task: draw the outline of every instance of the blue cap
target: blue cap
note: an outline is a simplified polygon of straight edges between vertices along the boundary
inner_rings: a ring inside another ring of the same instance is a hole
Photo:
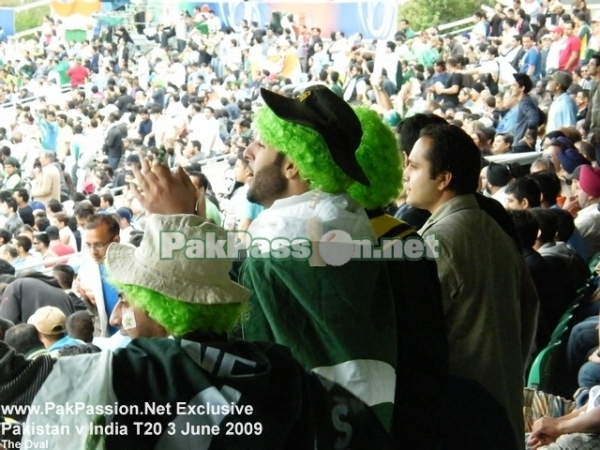
[[[557,155],[559,160],[562,167],[568,174],[572,174],[576,168],[582,165],[587,165],[591,166],[591,162],[588,160],[576,150],[572,149],[568,149],[563,151],[559,151]]]
[[[42,210],[46,211],[46,207],[42,202],[38,201],[32,201],[30,204],[32,210]]]
[[[129,222],[131,222],[132,218],[132,215],[129,209],[127,208],[122,207],[117,210],[116,213],[121,219],[125,219]]]

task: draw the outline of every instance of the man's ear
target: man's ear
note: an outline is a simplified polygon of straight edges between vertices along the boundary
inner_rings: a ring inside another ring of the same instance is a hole
[[[443,191],[441,190],[445,190],[448,187],[452,180],[452,173],[448,171],[445,171],[437,176],[438,182],[438,190]]]
[[[284,177],[289,180],[300,177],[299,176],[299,171],[298,166],[294,163],[288,158],[286,157],[283,162],[282,167]]]
[[[530,205],[527,198],[524,198],[520,203],[520,204],[525,210],[530,208]]]

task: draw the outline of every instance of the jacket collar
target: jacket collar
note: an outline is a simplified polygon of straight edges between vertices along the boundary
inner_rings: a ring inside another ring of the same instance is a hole
[[[473,194],[466,194],[464,195],[460,195],[453,198],[442,205],[435,211],[419,231],[418,233],[422,235],[425,231],[433,226],[442,219],[449,215],[462,210],[478,210],[479,206]]]

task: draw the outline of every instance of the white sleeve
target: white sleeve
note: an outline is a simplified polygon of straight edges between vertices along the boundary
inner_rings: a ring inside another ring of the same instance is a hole
[[[487,61],[483,63],[477,69],[480,75],[485,75],[497,72],[499,68],[498,64],[494,61]]]

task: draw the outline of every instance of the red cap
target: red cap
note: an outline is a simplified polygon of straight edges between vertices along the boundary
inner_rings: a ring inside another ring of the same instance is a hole
[[[582,190],[587,194],[591,196],[596,198],[600,197],[600,169],[589,166],[585,166],[581,167],[579,177],[579,185]]]
[[[556,26],[553,31],[561,35],[565,34],[564,33],[564,28],[561,26]]]

